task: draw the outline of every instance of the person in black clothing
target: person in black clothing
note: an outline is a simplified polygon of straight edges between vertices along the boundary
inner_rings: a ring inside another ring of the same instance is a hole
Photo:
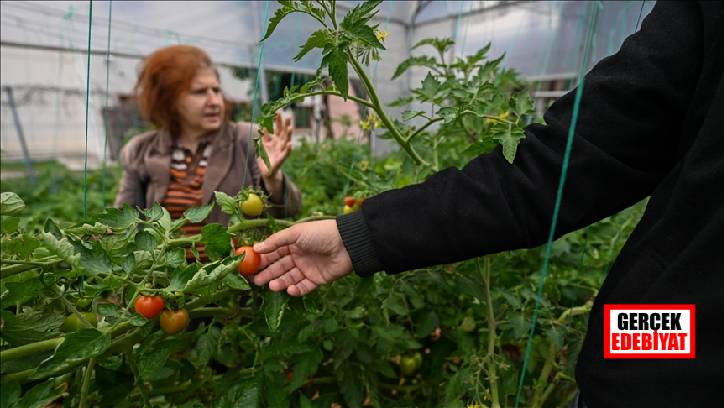
[[[721,405],[724,380],[724,79],[724,4],[720,2],[658,2],[637,33],[627,38],[617,53],[600,61],[585,77],[584,89],[557,231],[557,237],[611,215],[650,195],[645,214],[612,266],[590,313],[587,333],[575,373],[583,402],[590,408],[629,407],[699,407]],[[541,245],[547,240],[574,99],[575,90],[556,101],[544,115],[545,124],[530,124],[512,165],[506,163],[500,150],[475,158],[461,170],[453,168],[441,171],[420,184],[380,194],[365,201],[361,211],[329,220],[300,224],[274,234],[254,248],[262,254],[263,271],[255,277],[255,283],[297,297],[353,271],[365,277],[382,270],[392,274],[434,264],[449,263],[492,253]],[[696,359],[603,359],[603,304],[696,304]]]

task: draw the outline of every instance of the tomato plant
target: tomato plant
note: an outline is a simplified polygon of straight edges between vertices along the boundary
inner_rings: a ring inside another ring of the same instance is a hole
[[[258,271],[261,261],[260,255],[254,251],[252,246],[243,246],[235,250],[237,256],[245,255],[243,259],[238,266],[238,271],[240,275],[247,277],[253,276]]]
[[[163,297],[159,296],[151,296],[141,295],[136,298],[134,305],[134,310],[148,319],[153,319],[160,314],[164,307],[164,302]]]

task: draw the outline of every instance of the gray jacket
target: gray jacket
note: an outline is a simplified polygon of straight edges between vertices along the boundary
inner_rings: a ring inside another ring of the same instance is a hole
[[[154,203],[162,200],[167,191],[170,179],[170,165],[173,139],[167,130],[154,130],[136,136],[121,150],[120,161],[124,169],[114,206],[120,207],[126,204],[143,208],[148,208]],[[236,123],[226,122],[215,135],[202,188],[202,204],[207,204],[213,199],[214,191],[222,191],[230,195],[235,195],[243,188],[249,186],[264,187],[257,161],[257,157],[254,142],[248,140],[257,134],[256,128],[249,123]],[[283,197],[269,197],[271,206],[268,210],[274,217],[295,216],[301,208],[301,192],[285,175]],[[224,224],[228,222],[228,215],[221,212],[216,205],[206,221]]]

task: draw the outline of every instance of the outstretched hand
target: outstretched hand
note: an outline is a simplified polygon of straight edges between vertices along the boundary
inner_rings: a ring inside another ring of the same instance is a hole
[[[320,285],[329,283],[346,275],[352,271],[352,262],[339,234],[337,229],[336,220],[324,220],[298,224],[274,234],[263,241],[254,245],[254,250],[261,255],[261,266],[263,270],[254,277],[254,284],[259,285],[264,285],[268,283],[270,290],[276,291],[286,290],[290,296],[300,296],[308,294]]]
[[[283,121],[281,115],[278,111],[275,116],[275,133],[271,136],[266,128],[263,129],[263,133],[261,141],[269,159],[269,167],[261,157],[257,158],[258,165],[260,169],[262,177],[266,179],[271,179],[275,177],[281,166],[288,157],[292,149],[291,141],[293,130],[290,117]]]

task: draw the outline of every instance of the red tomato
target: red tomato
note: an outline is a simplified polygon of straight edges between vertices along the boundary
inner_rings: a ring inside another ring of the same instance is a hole
[[[170,335],[175,334],[183,330],[188,325],[189,321],[189,315],[186,309],[181,309],[176,311],[166,310],[162,312],[160,319],[160,326],[163,332]]]
[[[356,201],[354,197],[350,196],[346,196],[345,198],[344,196],[344,204],[349,207],[353,207],[354,206]]]
[[[245,254],[243,261],[238,265],[238,270],[241,275],[247,277],[253,276],[258,270],[261,262],[260,255],[255,252],[251,246],[243,246],[236,249],[235,253],[238,256]]]
[[[160,296],[149,296],[141,295],[136,298],[134,305],[135,311],[142,315],[148,319],[152,319],[156,317],[160,314],[164,307],[164,299]]]

